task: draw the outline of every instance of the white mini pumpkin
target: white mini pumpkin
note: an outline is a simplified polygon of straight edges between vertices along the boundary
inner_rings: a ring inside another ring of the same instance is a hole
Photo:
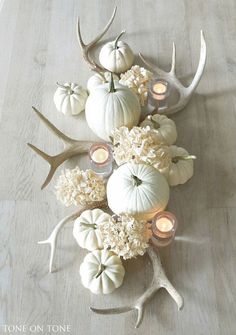
[[[130,128],[138,124],[141,112],[141,108],[137,96],[127,87],[115,82],[111,78],[111,82],[106,84],[100,85],[91,91],[86,103],[85,112],[87,123],[90,128],[97,136],[106,141],[110,141],[114,130],[122,126]]]
[[[168,203],[169,197],[169,187],[165,178],[154,168],[150,166],[142,164],[126,163],[113,172],[107,183],[107,194],[108,204],[111,210],[116,214],[123,214],[125,213],[133,215],[136,219],[149,220],[158,212],[164,210]]]
[[[87,85],[87,89],[90,93],[92,89],[93,89],[99,85],[104,84],[110,81],[110,76],[111,76],[110,72],[98,73],[98,72],[96,73],[88,79]],[[117,75],[113,74],[113,78],[115,81],[119,81],[119,77]]]
[[[196,157],[189,154],[184,148],[173,145],[174,146],[170,146],[172,160],[167,177],[169,185],[174,186],[178,185],[179,184],[183,184],[189,180],[193,175],[193,161]]]
[[[85,105],[88,95],[87,91],[85,89],[78,85],[74,83],[65,83],[64,85],[58,84],[58,87],[54,95],[54,102],[58,111],[59,111],[66,115],[76,115],[80,113],[85,109]]]
[[[128,44],[122,41],[119,41],[120,37],[124,34],[124,30],[115,40],[104,45],[101,50],[99,56],[100,63],[101,63],[103,67],[111,72],[118,73],[122,73],[126,71],[131,68],[132,65],[134,60],[134,55],[131,49]]]
[[[125,271],[121,261],[119,257],[110,251],[106,250],[95,250],[85,256],[84,260],[80,267],[80,273],[82,284],[87,288],[94,294],[108,294],[112,292],[117,288],[121,286],[124,278]]]
[[[140,124],[141,127],[145,127],[148,126],[152,129],[154,129],[156,134],[157,140],[164,143],[168,145],[171,145],[175,143],[177,138],[177,130],[174,121],[165,116],[166,115],[154,114],[156,115],[151,115],[147,116],[145,120]]]
[[[84,248],[90,251],[103,248],[103,243],[100,231],[98,229],[100,224],[109,221],[110,215],[104,212],[100,209],[95,209],[93,210],[87,210],[82,213],[74,222],[73,235],[80,247]]]

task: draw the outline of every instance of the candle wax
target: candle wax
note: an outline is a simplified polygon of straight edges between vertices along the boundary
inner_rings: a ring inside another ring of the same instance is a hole
[[[109,154],[107,150],[103,148],[99,148],[97,149],[93,152],[91,156],[92,160],[96,163],[104,163],[108,158]]]
[[[173,228],[173,224],[171,220],[167,218],[163,217],[156,220],[156,226],[158,229],[160,231],[165,233],[166,232],[170,232]]]
[[[153,92],[158,94],[162,94],[166,93],[167,89],[166,85],[160,82],[161,83],[157,83],[153,85]]]

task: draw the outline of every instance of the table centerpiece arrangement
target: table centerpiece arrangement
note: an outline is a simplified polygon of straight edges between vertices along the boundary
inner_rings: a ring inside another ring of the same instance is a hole
[[[175,75],[175,44],[173,44],[172,63],[170,71],[165,72],[148,61],[140,54],[141,59],[147,68],[134,64],[134,54],[129,45],[121,40],[125,32],[121,32],[114,41],[109,42],[102,46],[99,56],[100,65],[91,57],[91,51],[102,38],[113,22],[117,9],[115,8],[110,19],[102,32],[88,44],[84,43],[81,32],[79,19],[77,29],[78,41],[86,63],[94,73],[88,80],[86,89],[75,83],[57,83],[58,87],[54,95],[56,109],[66,115],[73,116],[85,111],[85,116],[89,127],[101,140],[100,142],[80,141],[67,136],[58,129],[33,106],[35,113],[41,120],[64,144],[64,150],[55,156],[50,156],[33,145],[27,144],[50,165],[50,171],[42,186],[43,190],[52,179],[57,168],[68,159],[81,154],[89,154],[90,164],[87,170],[82,170],[77,166],[73,169],[64,169],[56,182],[55,191],[57,199],[67,207],[74,205],[79,209],[61,220],[54,229],[48,239],[38,242],[42,244],[49,244],[51,248],[49,271],[52,273],[58,234],[67,222],[74,222],[73,235],[79,246],[88,250],[79,270],[82,284],[94,294],[109,294],[122,285],[125,274],[124,264],[125,260],[148,254],[153,265],[153,279],[146,291],[133,303],[127,306],[105,309],[90,307],[91,311],[101,314],[112,314],[123,313],[136,309],[138,313],[136,328],[141,324],[146,303],[153,297],[160,288],[165,288],[177,304],[178,309],[182,309],[184,302],[183,298],[168,280],[161,263],[158,248],[165,247],[173,241],[178,224],[174,214],[166,210],[169,200],[170,188],[187,182],[193,176],[193,161],[196,157],[183,148],[175,145],[177,138],[176,124],[167,116],[179,111],[186,106],[200,81],[206,62],[206,43],[201,30],[201,44],[199,64],[192,82],[188,87],[183,86]]]

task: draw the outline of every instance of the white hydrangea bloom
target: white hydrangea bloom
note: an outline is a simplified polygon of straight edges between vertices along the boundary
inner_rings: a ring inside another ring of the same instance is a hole
[[[139,127],[134,127],[130,130],[126,127],[121,127],[115,130],[113,134],[114,158],[118,166],[131,161],[137,163],[145,163],[151,165],[157,169],[163,174],[168,168],[171,162],[171,153],[169,147],[162,143],[158,141],[154,130],[148,126],[143,128]]]
[[[148,242],[151,236],[151,231],[148,224],[144,221],[138,221],[133,217],[127,214],[123,214],[123,215],[111,217],[109,221],[100,224],[99,227],[103,240],[104,247],[107,248],[115,253],[119,256],[127,259],[135,257],[139,255],[143,255],[149,245]]]
[[[65,206],[76,205],[85,205],[92,202],[97,201],[102,201],[105,197],[106,193],[105,188],[105,183],[102,177],[98,176],[93,170],[89,170],[83,171],[77,167],[74,169],[65,169],[59,177],[55,186],[57,199],[61,201]]]
[[[140,102],[141,106],[144,106],[148,96],[148,83],[153,77],[153,73],[144,68],[137,65],[135,65],[131,67],[131,69],[121,75],[120,78],[121,78],[119,82],[123,85],[128,86],[132,91],[138,95]]]

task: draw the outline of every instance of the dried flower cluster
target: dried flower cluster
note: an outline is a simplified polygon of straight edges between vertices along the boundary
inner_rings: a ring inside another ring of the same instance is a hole
[[[137,65],[135,65],[131,67],[131,69],[121,75],[121,78],[119,82],[123,85],[128,86],[132,91],[138,95],[140,102],[141,106],[144,106],[147,99],[148,93],[148,84],[149,80],[153,78],[153,73],[149,71],[144,68]]]
[[[77,206],[80,205],[85,205],[92,202],[97,201],[102,201],[105,197],[106,192],[105,189],[105,183],[102,177],[99,176],[92,170],[81,171],[77,166],[75,169],[65,169],[59,177],[57,181],[56,188],[56,195],[58,200],[59,200],[68,207],[73,204]]]
[[[127,214],[123,214],[124,215],[110,217],[110,220],[100,224],[99,227],[103,240],[104,247],[108,248],[121,257],[128,259],[140,255],[144,254],[148,246],[148,242],[151,236],[151,232],[148,224],[144,221],[138,221],[133,217]]]
[[[145,163],[151,165],[157,169],[162,173],[168,168],[171,162],[171,153],[169,147],[159,141],[156,135],[155,130],[148,126],[143,128],[139,127],[134,127],[130,130],[126,127],[121,127],[115,130],[113,134],[114,158],[116,162],[119,166],[126,162]]]

